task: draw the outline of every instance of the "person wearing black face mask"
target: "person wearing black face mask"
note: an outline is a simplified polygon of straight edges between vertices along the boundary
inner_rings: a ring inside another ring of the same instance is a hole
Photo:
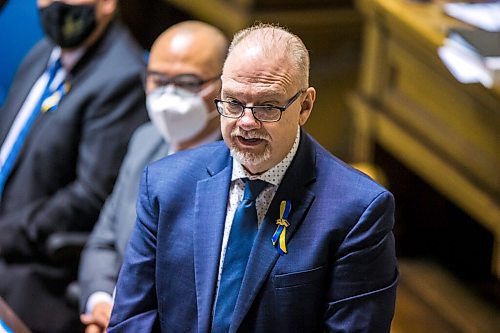
[[[92,33],[96,29],[95,4],[72,5],[61,2],[52,2],[49,6],[40,8],[40,16],[42,24],[47,35],[50,39],[63,48],[73,48],[78,46],[84,42]]]
[[[38,0],[41,20],[47,37],[34,46],[19,68],[0,114],[0,295],[33,332],[73,332],[79,329],[78,313],[64,302],[64,293],[67,282],[75,279],[77,263],[54,263],[46,249],[47,239],[56,232],[90,230],[95,222],[104,201],[111,191],[131,133],[148,118],[141,76],[145,69],[142,51],[127,31],[114,17],[118,0]]]

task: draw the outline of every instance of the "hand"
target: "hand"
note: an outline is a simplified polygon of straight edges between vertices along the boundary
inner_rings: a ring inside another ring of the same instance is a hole
[[[80,319],[82,323],[86,326],[85,333],[104,333],[109,323],[112,308],[112,304],[105,302],[100,302],[95,305],[91,313],[92,314],[84,314],[80,315]]]

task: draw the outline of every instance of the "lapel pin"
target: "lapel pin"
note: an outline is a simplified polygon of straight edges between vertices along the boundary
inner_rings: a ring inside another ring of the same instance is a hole
[[[290,201],[283,200],[280,205],[280,218],[275,221],[278,226],[275,232],[272,237],[273,246],[277,248],[279,255],[283,255],[287,253],[286,242],[286,231],[290,224],[287,220],[289,214],[291,209],[291,205]]]
[[[63,83],[59,88],[50,95],[42,102],[42,106],[41,107],[42,112],[50,112],[55,110],[64,94],[68,92],[70,88],[70,84],[68,83]]]

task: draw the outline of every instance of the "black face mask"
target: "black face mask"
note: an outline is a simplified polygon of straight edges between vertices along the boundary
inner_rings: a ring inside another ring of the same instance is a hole
[[[48,37],[56,44],[63,48],[71,48],[79,46],[90,36],[97,26],[95,14],[95,9],[94,5],[71,5],[56,1],[46,7],[40,9],[40,16],[42,25]]]

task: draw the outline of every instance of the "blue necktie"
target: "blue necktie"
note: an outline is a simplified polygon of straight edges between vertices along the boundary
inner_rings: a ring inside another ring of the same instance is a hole
[[[58,59],[51,63],[47,70],[49,77],[47,84],[41,97],[38,103],[34,108],[20,132],[11,150],[7,156],[5,163],[0,168],[0,199],[1,199],[6,181],[10,172],[26,138],[32,125],[43,106],[44,111],[51,111],[56,108],[59,101],[63,94],[68,90],[63,80],[55,89],[51,86],[58,71],[61,69],[62,65],[60,59]],[[59,97],[54,98],[55,94]],[[49,103],[43,103],[49,100]],[[51,103],[50,99],[54,100]]]
[[[264,180],[252,180],[245,179],[245,189],[244,196],[235,213],[229,237],[224,260],[212,327],[212,333],[228,332],[231,320],[238,296],[248,260],[258,228],[258,224],[255,200],[267,184]]]

